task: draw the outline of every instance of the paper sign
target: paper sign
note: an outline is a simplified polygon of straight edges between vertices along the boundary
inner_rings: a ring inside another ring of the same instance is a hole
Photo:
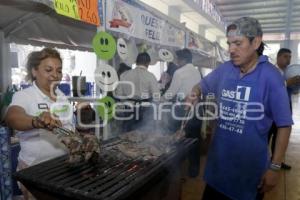
[[[100,20],[98,12],[98,0],[77,0],[78,4],[78,8],[79,14],[81,21],[83,21],[89,23],[94,24],[99,26],[100,24]]]
[[[78,10],[77,1],[75,0],[54,0],[54,5],[55,11],[59,14],[72,18],[77,19],[79,19]]]
[[[178,28],[174,26],[168,22],[147,11],[131,5],[134,1],[109,0],[106,6],[106,19],[105,21],[107,30],[123,33],[127,35],[161,45],[173,46],[181,48],[185,46],[185,31]],[[129,4],[125,2],[133,2]]]

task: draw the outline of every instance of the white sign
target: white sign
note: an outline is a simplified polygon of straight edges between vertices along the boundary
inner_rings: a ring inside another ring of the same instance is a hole
[[[135,7],[123,1],[119,0],[110,0],[108,4],[106,4],[107,16],[106,25],[107,29],[112,31],[124,33],[131,36],[149,41],[155,43],[171,46],[182,47],[184,46],[185,38],[185,32],[175,27],[163,20],[153,15],[149,12]]]

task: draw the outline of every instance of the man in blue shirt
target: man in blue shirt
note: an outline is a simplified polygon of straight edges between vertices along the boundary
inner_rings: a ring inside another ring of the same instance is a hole
[[[264,45],[262,41],[262,27],[256,19],[248,17],[243,17],[235,21],[227,27],[227,40],[231,60],[223,64],[201,80],[199,84],[194,87],[192,93],[186,100],[195,106],[199,96],[202,94],[214,93],[217,100],[218,114],[217,126],[213,138],[208,155],[204,177],[207,185],[203,195],[203,200],[209,200],[216,199],[221,200],[225,199],[240,200],[262,200],[264,192],[270,191],[277,184],[279,176],[279,172],[288,143],[292,123],[291,112],[289,108],[289,101],[283,78],[277,69],[269,62],[267,57],[263,55]],[[274,121],[278,127],[278,131],[277,144],[271,161],[268,152],[268,131]]]

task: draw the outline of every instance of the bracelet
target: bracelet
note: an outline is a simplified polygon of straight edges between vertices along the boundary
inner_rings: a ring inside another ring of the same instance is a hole
[[[270,169],[274,171],[280,171],[281,169],[281,164],[276,164],[271,162],[269,168]]]

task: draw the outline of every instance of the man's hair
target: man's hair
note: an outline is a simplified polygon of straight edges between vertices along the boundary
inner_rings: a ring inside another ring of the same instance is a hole
[[[256,36],[262,36],[263,34],[260,23],[259,23],[257,19],[249,17],[243,17],[236,20],[231,24],[227,26],[226,32],[227,36],[230,30],[237,30],[238,33],[248,38],[251,44],[252,42]],[[256,51],[258,55],[259,56],[263,55],[264,48],[265,44],[262,41],[259,47]]]
[[[285,48],[281,48],[278,52],[277,54],[277,58],[281,56],[282,54],[287,53],[291,54],[292,53],[290,49]]]
[[[188,63],[192,63],[192,54],[190,50],[186,48],[176,51],[177,58],[180,60],[185,60],[187,64]]]
[[[148,53],[145,52],[143,53],[138,54],[136,61],[136,64],[139,65],[144,65],[148,66],[150,64],[151,60],[151,59]]]

